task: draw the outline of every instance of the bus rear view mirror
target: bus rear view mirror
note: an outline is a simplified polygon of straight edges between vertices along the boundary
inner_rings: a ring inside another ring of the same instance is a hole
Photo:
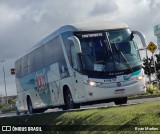
[[[72,36],[67,39],[73,41],[75,48],[77,52],[78,53],[82,53],[81,45],[79,40],[76,36]]]
[[[146,46],[147,47],[145,35],[141,32],[137,31],[132,31],[132,34],[138,35],[139,36],[143,46],[142,48],[138,49],[139,51],[142,50],[146,50],[146,57],[148,57],[147,54]]]
[[[138,31],[132,31],[132,34],[134,34],[138,35],[140,37],[143,47],[146,47],[147,46],[146,43],[145,35],[142,33]],[[134,35],[132,35],[132,36],[133,36]]]

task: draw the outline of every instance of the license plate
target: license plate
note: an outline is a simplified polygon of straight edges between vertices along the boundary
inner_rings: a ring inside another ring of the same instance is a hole
[[[115,89],[115,94],[123,94],[125,89],[117,89],[116,91]]]

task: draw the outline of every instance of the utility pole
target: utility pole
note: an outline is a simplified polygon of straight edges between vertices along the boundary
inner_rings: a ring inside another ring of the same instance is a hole
[[[6,99],[8,105],[8,99],[7,95],[6,84],[5,75],[4,64],[5,60],[1,60],[0,62],[2,62],[3,70],[4,81],[5,91]]]

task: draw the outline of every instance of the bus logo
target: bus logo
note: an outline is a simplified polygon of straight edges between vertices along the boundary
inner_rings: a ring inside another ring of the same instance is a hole
[[[39,73],[36,73],[35,80],[35,82],[38,92],[40,92],[40,90],[45,89],[47,89],[47,84],[45,72],[44,70],[43,73],[37,74]]]
[[[124,80],[130,80],[131,76],[131,74],[127,74],[129,75],[125,75],[123,76]]]

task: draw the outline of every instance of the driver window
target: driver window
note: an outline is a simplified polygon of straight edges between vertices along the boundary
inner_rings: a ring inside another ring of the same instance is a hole
[[[71,53],[72,61],[72,65],[73,69],[80,71],[80,64],[77,52],[76,51],[75,47],[72,43],[71,48]]]

